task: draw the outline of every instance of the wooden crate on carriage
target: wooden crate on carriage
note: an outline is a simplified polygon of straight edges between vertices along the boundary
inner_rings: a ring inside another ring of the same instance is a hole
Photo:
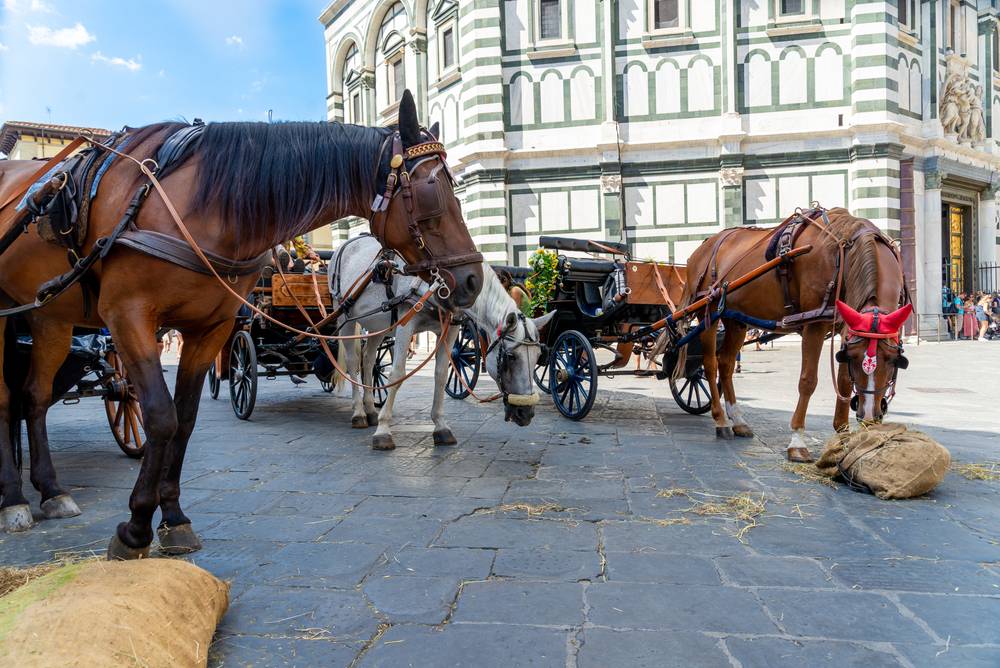
[[[674,304],[678,304],[681,298],[686,278],[686,266],[659,264],[651,262],[627,262],[625,274],[626,284],[630,291],[626,298],[627,303],[641,305],[665,305],[665,301],[653,271],[659,271],[662,282]]]
[[[296,307],[296,300],[305,308],[317,308],[317,287],[323,305],[332,309],[333,301],[328,288],[325,275],[317,276],[310,274],[282,274],[275,273],[271,279],[271,293],[272,305],[276,307]]]

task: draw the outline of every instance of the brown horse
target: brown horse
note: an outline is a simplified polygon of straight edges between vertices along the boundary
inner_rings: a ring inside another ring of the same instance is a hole
[[[419,127],[412,96],[406,91],[400,105],[398,130],[329,123],[209,123],[192,153],[161,182],[201,249],[226,258],[255,258],[285,240],[346,216],[369,217],[393,182],[404,183],[376,217],[383,244],[398,250],[426,281],[443,275],[451,294],[441,300],[445,308],[458,309],[472,305],[483,283],[481,258],[464,223],[440,146],[430,132]],[[146,451],[130,501],[131,519],[119,525],[109,547],[109,558],[135,558],[146,554],[153,538],[152,517],[158,505],[164,518],[157,531],[162,549],[175,554],[197,550],[201,545],[180,505],[180,477],[186,447],[194,427],[205,373],[230,333],[240,303],[215,278],[117,244],[92,270],[88,279],[26,316],[34,339],[30,372],[24,388],[0,388],[0,523],[7,531],[27,529],[32,521],[9,439],[11,392],[22,392],[29,437],[31,482],[40,492],[45,517],[68,517],[80,512],[57,478],[48,450],[45,421],[54,375],[67,354],[73,326],[108,327],[140,400],[147,440]],[[66,249],[42,240],[33,226],[0,256],[0,306],[32,302],[40,284],[66,270]],[[118,223],[137,189],[148,182],[132,161],[120,156],[111,163],[92,202],[85,252]],[[167,327],[179,330],[185,340],[172,399],[165,383],[157,349],[156,330]],[[183,125],[167,123],[130,130],[126,153],[140,161],[150,158]],[[134,227],[178,237],[178,229],[160,196],[154,192],[140,209]],[[0,162],[0,201],[6,201],[14,185],[39,166],[37,162]],[[241,295],[249,294],[258,276],[246,272],[224,279]],[[0,232],[6,231],[12,219],[13,204],[0,211]],[[432,200],[432,215],[420,215]]]
[[[791,419],[792,436],[786,452],[790,461],[812,461],[803,437],[808,403],[817,385],[818,369],[825,337],[835,330],[833,311],[838,298],[854,309],[890,315],[905,301],[903,272],[892,243],[869,221],[854,217],[846,209],[830,209],[826,223],[817,209],[812,222],[801,222],[802,227],[794,237],[794,246],[813,245],[813,250],[787,265],[787,295],[776,270],[726,296],[726,309],[759,319],[776,321],[778,332],[801,332],[802,350],[798,402]],[[837,401],[833,425],[838,431],[848,427],[848,406],[855,402],[858,420],[879,421],[886,410],[885,396],[894,386],[896,370],[907,365],[900,346],[885,337],[877,345],[877,364],[865,359],[869,340],[855,334],[848,338],[838,355]],[[690,256],[687,270],[690,281],[684,290],[683,305],[691,303],[713,283],[736,278],[763,264],[774,229],[733,228],[710,237]],[[722,317],[725,333],[721,349],[717,349],[717,320],[701,334],[705,370],[711,392],[712,410],[718,438],[752,437],[753,433],[738,407],[733,381],[736,356],[744,342],[747,324],[737,319]],[[780,323],[789,315],[814,311],[814,317]],[[852,385],[863,401],[850,400]],[[844,268],[837,281],[842,244]]]

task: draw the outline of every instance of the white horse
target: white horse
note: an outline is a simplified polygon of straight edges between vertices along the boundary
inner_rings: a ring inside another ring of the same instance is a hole
[[[534,386],[533,371],[540,354],[538,330],[550,320],[555,312],[533,319],[525,318],[487,264],[484,268],[484,285],[474,304],[466,313],[487,338],[486,369],[502,392],[506,420],[524,426],[529,425],[539,398]],[[379,332],[391,327],[429,287],[420,279],[393,272],[388,281],[371,282],[337,322],[341,334],[353,334],[360,330]],[[383,248],[373,236],[362,235],[348,241],[337,250],[330,263],[329,286],[335,303],[340,303],[358,279],[377,263]],[[361,428],[377,425],[372,445],[375,450],[391,450],[395,448],[390,426],[394,402],[400,385],[391,385],[381,411],[376,414],[372,390],[353,385],[352,427]],[[449,358],[460,328],[454,324],[437,350],[434,371],[435,382],[431,417],[434,423],[434,445],[453,445],[457,442],[445,419],[443,407],[445,385],[449,369]],[[387,385],[405,376],[409,342],[414,334],[428,331],[440,334],[441,318],[450,319],[451,313],[441,313],[432,300],[404,326],[396,327],[393,366]],[[356,380],[361,369],[361,383],[371,387],[376,353],[387,333],[366,338],[362,353],[359,341],[349,341],[339,347],[340,357],[345,360],[347,372]],[[392,258],[393,263],[400,269],[398,259]]]

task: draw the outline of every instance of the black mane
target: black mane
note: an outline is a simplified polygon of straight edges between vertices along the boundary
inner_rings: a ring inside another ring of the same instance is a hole
[[[331,205],[343,210],[364,210],[370,203],[375,177],[376,157],[390,130],[328,122],[290,122],[274,123],[234,122],[208,124],[200,141],[197,187],[192,206],[197,210],[215,210],[235,231],[237,239],[265,239],[278,244],[306,231],[307,226]]]

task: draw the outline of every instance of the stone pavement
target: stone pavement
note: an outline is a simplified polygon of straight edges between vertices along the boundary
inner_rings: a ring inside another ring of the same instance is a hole
[[[225,402],[206,398],[185,469],[183,500],[206,547],[191,560],[232,582],[232,603],[211,650],[211,666],[376,666],[1000,666],[1000,484],[950,476],[927,498],[895,503],[805,480],[781,467],[798,370],[794,344],[782,342],[772,350],[744,353],[745,370],[737,382],[758,439],[716,442],[710,418],[682,414],[661,382],[626,378],[604,381],[595,411],[580,424],[564,420],[545,400],[530,428],[504,423],[498,406],[448,402],[448,414],[461,445],[435,449],[427,417],[430,381],[419,375],[402,392],[397,407],[397,451],[377,454],[368,448],[371,431],[351,430],[348,400],[323,394],[315,381],[297,389],[286,380],[263,382],[252,422],[238,422]],[[61,551],[102,550],[124,511],[138,465],[117,453],[97,401],[54,409],[50,424],[57,466],[85,513],[77,519],[42,522],[27,534],[0,536],[0,561],[33,564]],[[996,405],[1000,344],[972,342],[912,346],[894,416],[936,435],[960,461],[1000,460]],[[726,516],[691,512],[743,492],[766,505],[755,525]],[[810,427],[819,438],[829,433],[831,393],[826,358]]]

